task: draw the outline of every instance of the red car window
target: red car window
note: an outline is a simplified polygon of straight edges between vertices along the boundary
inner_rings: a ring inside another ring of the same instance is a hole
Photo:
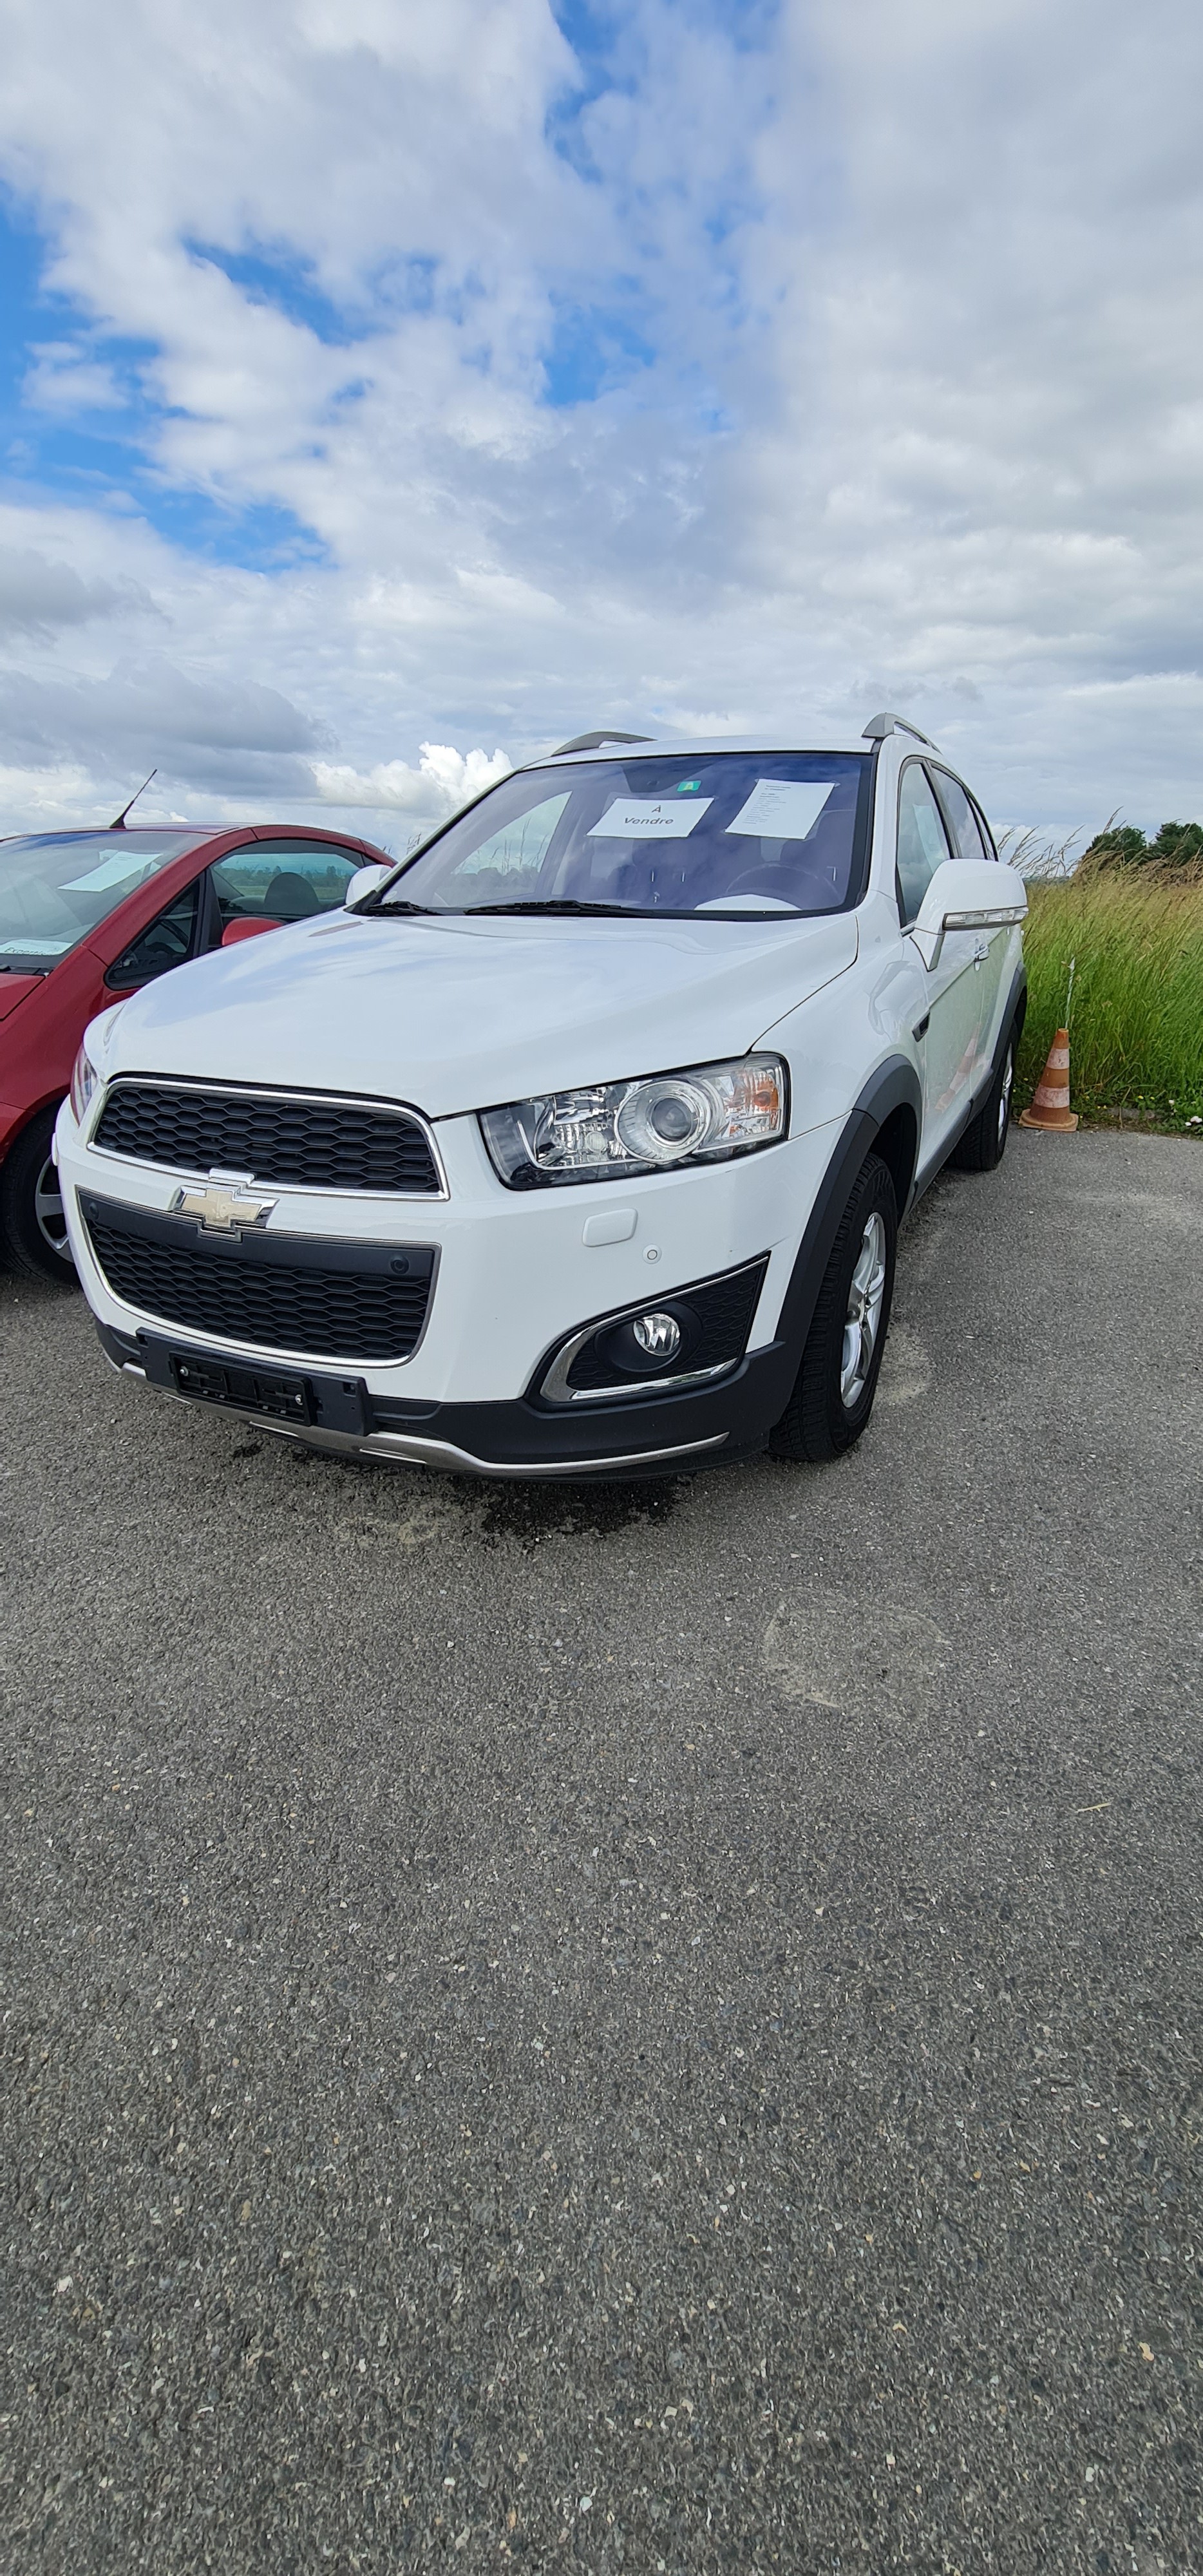
[[[362,855],[330,843],[280,839],[253,843],[227,852],[210,870],[223,930],[234,920],[264,918],[287,923],[340,907],[351,876],[365,863]]]
[[[110,966],[105,977],[106,986],[119,990],[148,980],[185,961],[192,953],[196,934],[198,906],[203,881],[195,879],[170,902]]]
[[[213,835],[186,828],[147,829],[22,837],[0,842],[0,966],[45,972],[78,945],[147,880]]]

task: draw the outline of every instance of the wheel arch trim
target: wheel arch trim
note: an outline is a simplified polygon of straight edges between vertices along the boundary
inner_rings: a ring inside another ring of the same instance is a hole
[[[1026,965],[1021,961],[1015,968],[1000,1025],[1002,1044],[1014,1029],[1017,1044],[1022,1033],[1028,1001],[1028,979]],[[997,1070],[997,1056],[992,1070]]]
[[[814,1198],[781,1307],[773,1339],[800,1362],[834,1240],[856,1176],[879,1136],[888,1134],[898,1156],[898,1170],[890,1153],[884,1156],[894,1178],[900,1216],[909,1200],[921,1134],[922,1094],[918,1071],[905,1057],[894,1056],[879,1066],[867,1081],[843,1125]],[[903,1192],[897,1187],[900,1175],[906,1181]]]

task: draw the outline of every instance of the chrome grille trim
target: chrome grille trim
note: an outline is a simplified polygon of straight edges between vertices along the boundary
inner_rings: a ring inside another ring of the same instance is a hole
[[[451,1195],[443,1159],[431,1121],[413,1104],[385,1098],[315,1089],[165,1075],[153,1071],[127,1069],[99,1087],[100,1096],[91,1106],[86,1132],[86,1152],[118,1168],[158,1173],[168,1171],[186,1181],[207,1179],[210,1166],[156,1163],[96,1142],[96,1134],[111,1099],[119,1090],[138,1087],[221,1100],[278,1102],[286,1105],[367,1113],[372,1116],[402,1120],[419,1130],[429,1154],[438,1184],[437,1190],[366,1189],[325,1183],[275,1182],[270,1175],[250,1175],[271,1186],[321,1198],[346,1199],[359,1203],[375,1198],[406,1204],[430,1205],[448,1201]]]

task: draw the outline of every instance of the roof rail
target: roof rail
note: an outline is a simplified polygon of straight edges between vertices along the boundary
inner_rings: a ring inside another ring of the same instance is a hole
[[[597,749],[608,743],[631,744],[648,742],[654,738],[623,732],[608,730],[584,734],[558,747],[550,756],[555,757]]]
[[[906,732],[935,752],[938,748],[931,739],[910,722],[890,712],[883,712],[870,719],[863,732],[862,739],[873,741],[884,739],[896,731]]]

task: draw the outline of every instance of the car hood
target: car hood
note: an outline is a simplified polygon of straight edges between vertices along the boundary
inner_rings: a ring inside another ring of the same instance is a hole
[[[786,1012],[853,964],[858,949],[855,918],[844,914],[802,922],[496,918],[328,917],[240,944],[172,972],[126,1003],[112,1027],[104,1072],[160,1071],[196,1078],[269,1083],[405,1099],[438,1118],[531,1094],[743,1053]]]

